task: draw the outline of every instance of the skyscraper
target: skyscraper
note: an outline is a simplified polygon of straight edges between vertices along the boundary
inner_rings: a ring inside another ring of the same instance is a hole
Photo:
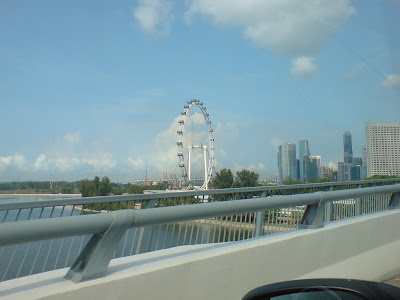
[[[319,168],[321,160],[321,156],[310,156],[309,163],[310,163],[309,172],[308,177],[309,175],[309,179],[318,179],[319,177]]]
[[[351,176],[351,170],[353,163],[353,162],[352,139],[350,131],[346,131],[343,136],[344,157],[344,180],[348,181],[352,179]]]
[[[300,181],[305,182],[307,182],[309,178],[308,174],[310,157],[309,145],[308,140],[299,140],[299,177]]]
[[[278,147],[278,175],[280,171],[279,168],[279,162],[281,165],[282,175],[281,179],[282,179],[281,183],[282,182],[286,179],[290,178],[294,180],[298,179],[297,178],[297,171],[296,148],[296,144],[292,143],[284,143],[283,145],[279,146]]]
[[[400,176],[400,122],[366,122],[366,149],[367,171],[367,176],[380,175],[393,175]]]
[[[342,162],[338,162],[337,178],[337,181],[344,181],[344,163]]]
[[[362,150],[362,165],[360,169],[360,178],[363,179],[366,177],[367,177],[367,156],[366,145],[363,145]]]
[[[277,148],[277,153],[278,171],[278,183],[281,184],[283,183],[283,178],[282,161],[282,145],[279,145]]]

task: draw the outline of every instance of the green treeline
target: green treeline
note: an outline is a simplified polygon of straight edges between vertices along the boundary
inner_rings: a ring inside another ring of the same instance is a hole
[[[137,185],[131,184],[111,183],[109,178],[105,176],[100,181],[100,177],[96,176],[93,180],[85,179],[80,181],[80,191],[83,197],[102,196],[106,196],[111,194],[116,195],[120,195],[124,193],[135,194],[143,194],[143,190],[164,190],[169,187],[166,182],[162,182],[155,185]]]
[[[56,194],[61,193],[65,194],[70,193],[77,193],[79,189],[80,183],[79,181],[74,182],[58,181],[54,182],[46,181],[27,181],[25,182],[6,182],[0,183],[0,191],[9,191],[24,190],[28,190],[32,191],[33,190],[38,193],[42,192],[45,193],[54,193]]]
[[[102,196],[106,196],[111,194],[112,190],[112,185],[109,178],[105,175],[100,181],[100,177],[96,176],[93,180],[85,179],[81,180],[80,183],[80,191],[83,197]]]
[[[234,178],[232,171],[229,169],[224,168],[217,172],[211,183],[211,187],[215,189],[231,188],[234,187],[236,188],[241,187],[253,187],[258,185],[259,174],[248,170],[244,169],[240,171],[236,172],[236,176]]]

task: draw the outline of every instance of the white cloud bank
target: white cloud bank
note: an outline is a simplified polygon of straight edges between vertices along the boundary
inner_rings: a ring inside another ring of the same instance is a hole
[[[387,88],[400,88],[400,75],[398,74],[389,74],[391,75],[387,75],[385,79],[381,82],[381,86]]]
[[[128,165],[133,168],[136,169],[136,168],[143,169],[145,166],[145,164],[143,160],[141,159],[136,159],[136,160],[131,157],[128,157]]]
[[[115,167],[117,163],[112,154],[96,150],[103,148],[99,145],[92,146],[87,144],[84,145],[83,150],[80,144],[81,142],[81,135],[79,130],[77,131],[65,134],[62,140],[56,142],[46,151],[38,155],[38,156],[33,164],[33,170],[37,172],[46,171],[73,172],[79,169],[81,170],[108,171]]]
[[[85,164],[92,166],[95,170],[104,171],[114,168],[116,164],[116,162],[113,158],[111,153],[96,153],[98,154],[94,154],[87,158],[85,158],[81,161]]]
[[[244,166],[239,164],[235,164],[233,169],[234,173],[238,172],[244,169],[249,170],[258,173],[264,172],[265,168],[264,164],[260,163],[257,164],[251,164],[247,167]]]
[[[12,156],[0,156],[0,170],[3,170],[10,166],[17,167],[18,169],[25,170],[26,168],[26,157],[18,153],[16,153]]]
[[[315,76],[317,72],[317,67],[315,63],[314,62],[314,58],[310,57],[306,57],[302,56],[303,57],[299,57],[292,60],[292,67],[290,72],[293,77],[302,79],[306,78],[310,78]]]
[[[144,32],[155,35],[161,36],[165,36],[169,34],[171,24],[174,18],[171,12],[172,6],[172,2],[165,0],[139,0],[139,6],[134,9],[133,15],[135,19]]]
[[[240,28],[244,37],[261,47],[281,55],[295,56],[318,52],[322,47],[325,40],[337,31],[340,27],[355,11],[348,0],[323,1],[317,0],[245,0],[193,0],[189,2],[189,7],[185,14],[186,21],[190,22],[195,15],[201,15],[216,25]]]
[[[41,170],[48,170],[48,162],[47,158],[45,154],[40,154],[37,158],[34,164],[34,168],[36,171]]]
[[[64,155],[59,154],[50,158],[45,154],[40,154],[37,158],[34,164],[34,171],[41,171],[56,170],[61,172],[65,172],[77,170],[78,168],[87,167],[94,169],[96,171],[106,171],[114,168],[117,162],[113,158],[112,153],[95,153],[89,156],[80,155],[82,156],[77,155],[72,157],[67,155],[63,156]]]

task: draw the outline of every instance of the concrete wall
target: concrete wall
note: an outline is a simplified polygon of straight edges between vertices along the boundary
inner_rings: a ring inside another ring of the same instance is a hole
[[[63,279],[66,269],[41,274],[0,283],[0,298],[9,299],[148,299],[239,299],[250,290],[259,286],[271,283],[302,278],[346,278],[382,281],[390,278],[400,273],[400,210],[393,210],[331,223],[320,229],[307,229],[239,242],[214,245],[188,246],[148,253],[126,258],[117,259],[112,262],[106,277],[78,284]]]

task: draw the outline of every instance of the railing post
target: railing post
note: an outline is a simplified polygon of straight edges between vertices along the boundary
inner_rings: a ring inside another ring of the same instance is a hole
[[[121,210],[108,213],[113,216],[113,220],[109,228],[104,232],[98,234],[94,234],[76,260],[65,276],[65,278],[69,279],[76,283],[102,276],[106,271],[110,261],[120,241],[131,224],[134,218],[134,214],[132,210]]]
[[[153,227],[141,227],[139,233],[138,239],[138,243],[136,249],[136,254],[148,252],[150,250],[151,242],[153,234]],[[154,208],[155,208],[156,200],[147,200],[146,202],[145,209]]]
[[[355,215],[358,216],[362,214],[361,203],[361,198],[359,197],[355,199]],[[358,183],[357,188],[361,188],[361,184],[359,184]]]
[[[257,237],[262,236],[264,233],[265,212],[265,210],[261,210],[263,211],[257,211],[256,216],[256,220],[255,231],[254,236]],[[266,197],[268,192],[264,191],[260,193],[260,198]]]
[[[325,208],[325,203],[323,200],[323,193],[325,192],[317,192],[320,196],[320,200],[318,203],[314,204],[308,205],[300,223],[298,227],[300,229],[312,229],[321,228],[324,226],[323,215]]]
[[[390,200],[389,204],[388,209],[400,209],[400,192],[395,192],[397,193],[393,193]]]
[[[332,202],[329,202],[325,203],[325,222],[330,222],[332,219]],[[329,192],[333,191],[333,186],[331,186],[330,185],[328,193]]]

